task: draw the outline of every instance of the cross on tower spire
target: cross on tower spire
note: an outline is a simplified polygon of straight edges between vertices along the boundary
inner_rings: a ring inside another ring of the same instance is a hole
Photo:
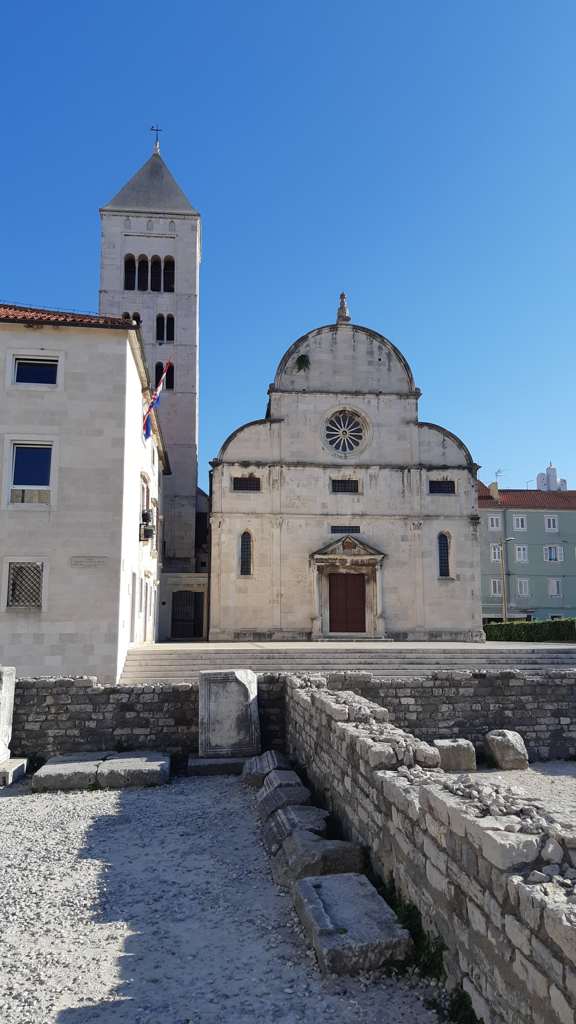
[[[160,152],[159,134],[162,130],[159,126],[151,126],[150,131],[155,133],[155,137],[154,150],[155,154]]]

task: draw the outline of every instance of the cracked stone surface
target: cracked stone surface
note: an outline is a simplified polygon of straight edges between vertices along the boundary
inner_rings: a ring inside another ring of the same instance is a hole
[[[32,793],[29,783],[18,783],[0,793],[0,814],[2,897],[2,1024],[222,1024],[254,1024],[254,1020],[288,1024],[437,1024],[437,1016],[421,1002],[429,990],[423,982],[389,977],[322,979],[294,914],[289,896],[272,883],[268,859],[260,842],[254,794],[235,777],[178,778],[167,788],[108,791]]]

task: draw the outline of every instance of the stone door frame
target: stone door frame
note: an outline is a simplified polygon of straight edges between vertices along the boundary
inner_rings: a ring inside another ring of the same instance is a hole
[[[329,638],[360,639],[385,637],[385,625],[383,609],[383,569],[384,553],[351,536],[346,535],[309,556],[313,572],[315,609],[312,624],[312,639]],[[359,573],[364,575],[366,580],[365,622],[366,632],[334,633],[330,631],[329,575],[333,573]]]

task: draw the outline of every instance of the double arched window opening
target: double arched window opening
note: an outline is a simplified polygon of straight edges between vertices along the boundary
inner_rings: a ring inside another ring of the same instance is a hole
[[[450,578],[450,539],[448,534],[444,533],[438,533],[438,574],[440,578]]]
[[[168,368],[164,385],[166,390],[174,390],[174,366],[171,364]],[[155,387],[157,388],[160,382],[164,368],[164,364],[158,361],[155,365]]]
[[[160,313],[156,318],[156,341],[160,343],[167,342],[174,342],[175,338],[175,325],[174,316],[171,314],[165,315]]]
[[[248,576],[252,575],[252,537],[249,531],[244,531],[241,536],[240,541],[240,576]]]
[[[166,256],[163,261],[159,256],[153,256],[150,260],[144,255],[139,256],[137,260],[133,254],[127,254],[124,260],[124,290],[155,291],[174,292],[175,282],[175,262],[172,256]]]

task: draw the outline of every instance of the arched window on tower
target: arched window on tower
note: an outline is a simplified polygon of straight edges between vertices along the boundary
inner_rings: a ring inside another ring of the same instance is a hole
[[[167,256],[164,260],[164,275],[163,288],[164,292],[174,292],[175,278],[175,267],[174,258]]]
[[[162,284],[162,268],[160,256],[153,256],[151,260],[150,271],[150,287],[151,291],[160,292]]]
[[[175,233],[176,228],[175,227],[175,222],[171,220],[169,223],[168,227],[168,231],[171,233]]]
[[[174,316],[169,313],[166,317],[166,342],[174,342],[175,338],[175,323]]]
[[[148,258],[145,256],[140,256],[138,260],[138,278],[137,282],[139,291],[148,291]]]
[[[158,387],[162,376],[164,365],[162,362],[156,362],[155,367],[155,387]]]
[[[167,370],[165,385],[167,390],[174,390],[174,366],[172,363]]]
[[[445,533],[438,533],[438,573],[439,577],[446,578],[450,577],[450,549],[449,536]]]
[[[136,263],[134,255],[126,255],[124,261],[124,290],[135,290],[136,278]]]
[[[156,341],[162,343],[165,339],[165,320],[164,315],[157,315],[156,320]]]
[[[247,531],[242,533],[240,541],[240,575],[245,576],[250,576],[252,573],[252,539],[251,534]]]

